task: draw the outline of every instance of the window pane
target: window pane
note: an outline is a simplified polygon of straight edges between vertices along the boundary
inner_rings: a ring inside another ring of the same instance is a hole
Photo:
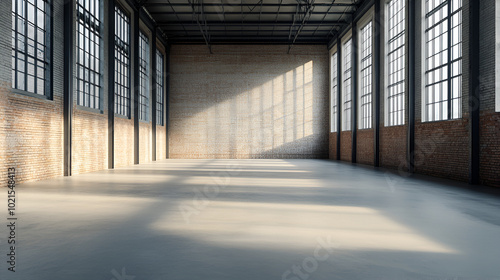
[[[388,78],[386,98],[387,105],[386,124],[389,126],[403,125],[405,122],[405,51],[405,0],[393,0],[388,3],[387,27],[388,25],[387,52]]]
[[[24,90],[41,95],[48,94],[45,85],[47,81],[49,65],[48,57],[46,55],[48,48],[46,37],[48,28],[47,24],[48,18],[45,7],[49,6],[46,0],[31,1],[21,0],[12,1],[12,87],[20,90]]]

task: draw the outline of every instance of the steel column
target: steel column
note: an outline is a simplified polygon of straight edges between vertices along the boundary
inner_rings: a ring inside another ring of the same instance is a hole
[[[379,168],[380,164],[380,118],[380,98],[381,92],[380,88],[381,82],[380,83],[381,75],[381,66],[380,64],[381,60],[380,56],[381,42],[381,35],[382,29],[381,25],[383,21],[381,11],[381,5],[380,0],[376,0],[374,5],[375,9],[374,32],[374,46],[373,51],[374,67],[373,71],[374,81],[374,111],[373,109],[374,115],[374,166]]]
[[[134,94],[133,98],[134,102],[133,110],[134,130],[134,164],[139,164],[140,138],[139,106],[140,105],[139,98],[140,82],[139,84],[140,76],[139,65],[140,61],[139,56],[139,27],[139,13],[140,7],[139,5],[135,11],[134,9],[133,16],[133,40],[130,40],[133,42],[134,58],[134,66],[133,70],[134,76]]]
[[[115,70],[115,26],[115,0],[108,0],[108,17],[107,21],[108,25],[108,168],[113,170],[114,166],[114,129],[115,107],[115,94],[114,90]]]
[[[151,95],[152,102],[151,106],[152,110],[152,160],[156,162],[156,146],[157,142],[156,135],[157,113],[156,107],[157,99],[157,87],[156,89],[157,81],[157,76],[156,78],[157,70],[157,61],[156,50],[157,46],[156,33],[157,27],[153,27],[152,31],[152,35],[151,54],[152,54],[151,59],[152,86]]]
[[[72,128],[73,106],[73,42],[74,10],[73,1],[66,1],[64,4],[64,176],[72,176]]]
[[[416,6],[417,0],[409,0],[408,5],[408,46],[409,44],[408,51],[408,105],[407,104],[408,111],[407,144],[407,166],[410,173],[414,173],[415,157],[415,103],[416,81],[416,31]]]
[[[342,108],[341,104],[342,104],[341,100],[342,94],[342,64],[341,66],[342,60],[342,44],[341,39],[339,36],[337,39],[337,89],[338,87],[337,96],[337,132],[337,160],[341,160],[341,143],[342,121]]]
[[[170,83],[170,45],[166,44],[165,66],[165,74],[166,72],[165,79],[165,89],[164,100],[165,118],[164,123],[166,131],[166,158],[169,158],[169,105]]]
[[[470,17],[469,34],[470,35],[469,44],[469,56],[470,66],[469,81],[470,89],[469,97],[470,139],[470,161],[469,184],[480,184],[480,101],[480,60],[479,56],[480,50],[480,1],[469,0]]]
[[[357,119],[358,112],[357,108],[358,104],[358,58],[358,37],[357,22],[353,22],[352,27],[352,56],[351,60],[352,66],[351,71],[352,79],[351,88],[352,86],[351,101],[351,123],[352,145],[352,163],[357,163]]]

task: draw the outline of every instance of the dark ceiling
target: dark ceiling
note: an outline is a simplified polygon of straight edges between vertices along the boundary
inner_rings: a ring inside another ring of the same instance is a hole
[[[215,44],[236,44],[240,43],[251,44],[267,43],[272,44],[326,44],[345,26],[349,24],[354,13],[360,6],[363,0],[148,0],[143,4],[147,12],[152,16],[171,44],[199,43],[208,45]]]

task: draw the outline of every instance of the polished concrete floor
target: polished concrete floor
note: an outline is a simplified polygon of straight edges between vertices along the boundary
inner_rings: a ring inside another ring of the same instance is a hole
[[[97,280],[212,279],[216,280],[327,279],[377,280],[434,279],[439,280],[500,279],[500,198],[497,194],[449,181],[400,176],[386,171],[325,160],[163,160],[155,163],[18,185],[17,256],[16,273],[7,271],[7,226],[0,226],[0,279],[58,280]],[[7,213],[7,188],[0,188],[0,210]],[[2,223],[8,224],[5,213]]]

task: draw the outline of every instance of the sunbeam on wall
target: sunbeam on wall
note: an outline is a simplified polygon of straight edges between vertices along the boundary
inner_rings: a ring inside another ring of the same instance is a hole
[[[328,154],[328,113],[328,79],[327,50],[322,46],[298,46],[293,48],[292,54],[287,54],[287,47],[265,46],[214,46],[214,54],[210,55],[205,46],[173,46],[171,53],[170,124],[170,158],[326,158]]]

